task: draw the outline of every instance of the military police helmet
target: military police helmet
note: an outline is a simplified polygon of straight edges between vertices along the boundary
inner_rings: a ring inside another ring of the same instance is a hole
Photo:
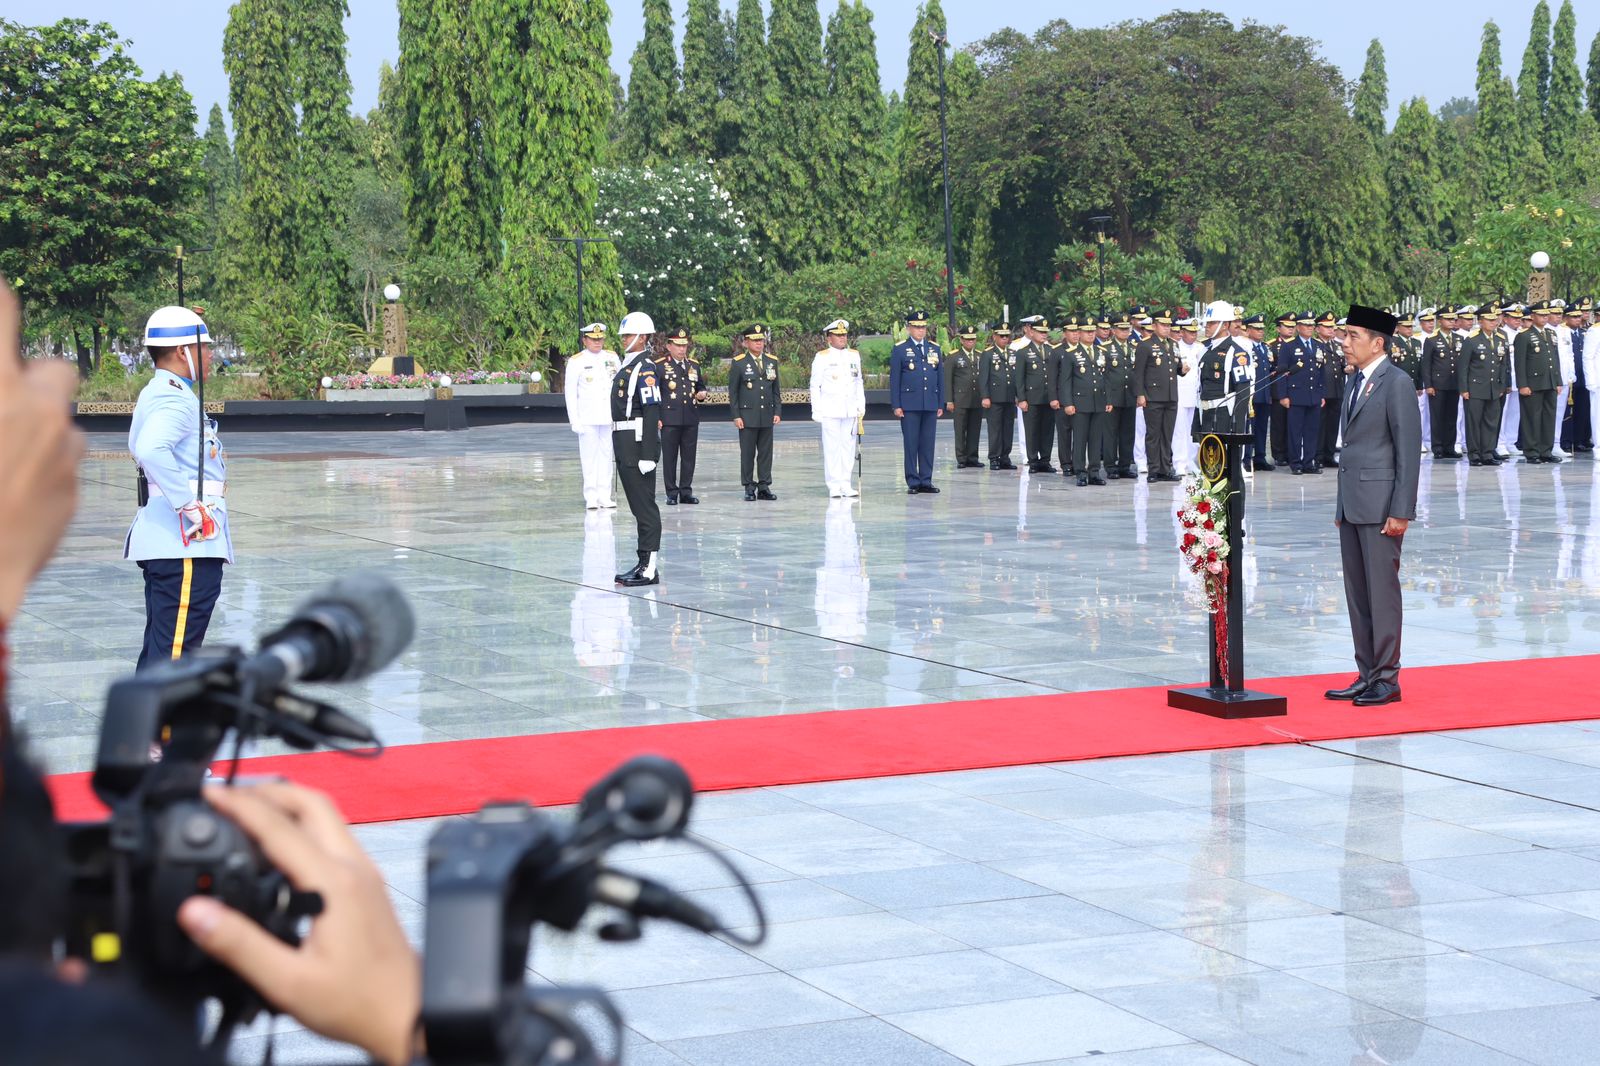
[[[651,335],[656,332],[652,318],[644,312],[634,311],[625,315],[619,325],[619,335],[629,335],[644,336]]]
[[[147,320],[144,341],[145,347],[175,347],[194,342],[211,343],[211,337],[204,321],[193,309],[170,305],[156,309]]]

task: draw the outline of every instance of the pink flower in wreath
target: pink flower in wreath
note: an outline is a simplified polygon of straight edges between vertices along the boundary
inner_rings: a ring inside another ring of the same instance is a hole
[[[1206,564],[1207,571],[1213,574],[1220,574],[1223,568],[1222,562],[1218,560],[1213,560]]]

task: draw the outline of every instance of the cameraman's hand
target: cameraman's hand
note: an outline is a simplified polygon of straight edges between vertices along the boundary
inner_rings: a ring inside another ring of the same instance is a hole
[[[73,366],[62,360],[36,360],[24,366],[17,347],[20,328],[17,300],[0,278],[0,540],[7,548],[0,560],[0,623],[9,622],[19,607],[33,578],[52,556],[75,510],[78,490],[77,469],[85,448],[83,434],[74,426],[69,409],[79,380]]]
[[[274,1006],[324,1036],[358,1046],[388,1066],[402,1066],[412,1060],[421,1003],[421,967],[389,904],[382,878],[330,800],[321,793],[287,783],[270,783],[246,787],[205,789],[206,800],[250,835],[297,890],[320,892],[325,905],[299,948],[291,948],[239,913],[207,896],[190,897],[179,909],[178,922],[198,946],[246,980]]]

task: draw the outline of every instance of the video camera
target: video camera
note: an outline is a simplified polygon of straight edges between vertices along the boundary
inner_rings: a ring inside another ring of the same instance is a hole
[[[386,666],[408,645],[415,625],[407,602],[393,585],[374,574],[356,574],[337,580],[305,602],[282,628],[266,638],[253,656],[231,647],[210,648],[114,682],[109,692],[91,787],[111,811],[106,822],[65,826],[70,878],[66,951],[124,977],[195,1025],[208,998],[221,1003],[222,1017],[208,1042],[225,1048],[234,1027],[253,1018],[264,1004],[242,980],[204,955],[177,926],[176,913],[183,900],[207,893],[256,921],[288,944],[297,944],[300,921],[321,911],[320,897],[295,891],[236,825],[213,810],[201,796],[202,783],[226,738],[235,738],[234,763],[246,739],[275,737],[301,750],[326,745],[372,756],[382,749],[366,725],[336,709],[288,690],[297,681],[341,681],[361,678]]]

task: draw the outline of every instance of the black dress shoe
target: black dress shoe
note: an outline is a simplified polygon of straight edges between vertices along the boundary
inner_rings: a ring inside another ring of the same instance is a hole
[[[1017,464],[1008,459],[1003,462],[1003,469],[1013,471],[1018,469]]]
[[[919,491],[926,494],[938,494],[941,490],[932,484],[930,483],[919,486]]]
[[[666,503],[669,505],[677,505],[679,502],[678,494],[674,493],[667,493]]]
[[[1076,478],[1076,484],[1080,487],[1086,487],[1089,482],[1088,476],[1085,474],[1078,474]]]
[[[756,490],[753,486],[745,489],[744,499],[747,501],[754,501],[757,499]]]
[[[615,575],[614,579],[614,583],[620,585],[626,585],[639,577],[644,565],[639,563],[636,567],[629,571]]]
[[[907,490],[907,495],[913,495],[920,494],[920,486],[909,486]]]
[[[1106,475],[1109,479],[1116,480],[1121,479],[1123,475],[1118,470],[1111,470]]]
[[[1368,683],[1359,677],[1350,685],[1341,689],[1327,690],[1324,695],[1327,700],[1354,700],[1369,689]]]
[[[768,488],[763,487],[758,490],[756,494],[756,499],[767,501],[773,501],[777,500],[777,496]]]
[[[1255,470],[1261,472],[1270,472],[1275,470],[1275,466],[1271,463],[1263,461],[1258,461],[1255,465]]]
[[[1174,472],[1169,472],[1162,477],[1164,481],[1172,483],[1181,483],[1183,479],[1182,477]]]
[[[1486,464],[1484,461],[1477,458],[1471,458],[1468,464],[1473,467],[1480,467]]]
[[[1550,464],[1559,464],[1564,461],[1561,457],[1550,455],[1543,458],[1543,462]]]
[[[1385,682],[1375,682],[1353,701],[1356,706],[1365,707],[1380,706],[1401,701],[1401,691],[1398,685]]]
[[[1136,467],[1128,467],[1123,472],[1124,479],[1137,480],[1139,475]]]
[[[1294,475],[1301,475],[1304,471],[1298,466],[1291,466],[1291,473]]]
[[[989,469],[993,471],[998,471],[1006,468],[997,460],[991,460],[989,463]]]
[[[623,579],[619,579],[617,583],[626,587],[639,587],[659,584],[660,579],[659,570],[647,577],[643,574],[642,566]]]
[[[684,492],[680,492],[678,503],[689,505],[694,505],[700,502],[696,496]]]
[[[1108,483],[1105,478],[1098,476],[1089,477],[1089,484],[1092,485],[1104,486]]]

